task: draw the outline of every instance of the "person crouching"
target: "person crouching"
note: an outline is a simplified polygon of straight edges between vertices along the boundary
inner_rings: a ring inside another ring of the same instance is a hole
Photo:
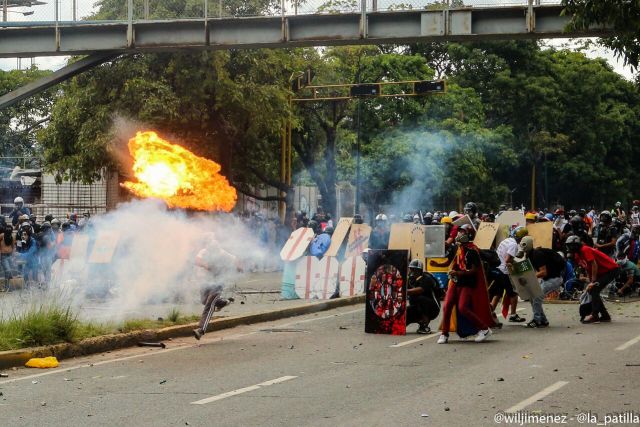
[[[409,265],[409,270],[407,286],[407,292],[409,303],[407,310],[406,324],[418,323],[419,326],[416,333],[421,334],[426,334],[430,333],[429,323],[437,317],[440,311],[440,305],[439,300],[442,292],[435,278],[430,274],[423,271],[423,263],[418,259],[413,259]]]

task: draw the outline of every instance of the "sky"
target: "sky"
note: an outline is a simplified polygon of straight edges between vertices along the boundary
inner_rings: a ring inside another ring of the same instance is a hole
[[[65,65],[69,57],[63,56],[54,56],[50,57],[40,57],[33,59],[0,58],[0,69],[9,70],[19,68],[27,68],[31,66],[32,61],[41,69],[57,70]],[[8,16],[8,21],[42,21],[53,20],[54,12],[54,0],[44,0],[47,4],[30,8],[18,8],[12,9]],[[612,51],[594,45],[591,49],[585,52],[589,58],[601,57],[607,60],[614,70],[629,80],[633,79],[633,70],[624,64],[622,60],[615,57]],[[91,14],[95,9],[99,0],[76,0],[77,8],[76,18],[80,19]],[[73,0],[59,0],[60,6],[60,20],[72,20]],[[565,47],[572,49],[577,48],[579,43],[571,39],[545,40],[546,45],[558,48]],[[480,5],[504,3],[518,4],[518,0],[467,0],[468,4]],[[33,11],[34,15],[24,16],[20,13],[26,11]],[[557,2],[554,0],[541,0],[545,3]],[[317,3],[317,0],[309,0],[309,3]],[[383,4],[384,0],[379,0],[379,4]]]

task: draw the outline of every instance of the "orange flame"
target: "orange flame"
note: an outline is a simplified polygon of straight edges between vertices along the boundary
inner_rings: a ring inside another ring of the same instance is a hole
[[[225,177],[219,174],[221,169],[220,165],[210,160],[197,156],[179,145],[172,144],[158,136],[154,131],[138,132],[135,137],[129,140],[128,145],[129,151],[134,158],[133,171],[138,182],[126,182],[122,185],[139,197],[150,197],[161,198],[171,207],[175,207],[211,211],[217,210],[228,211],[232,210],[235,205],[237,198],[236,189],[230,185]]]

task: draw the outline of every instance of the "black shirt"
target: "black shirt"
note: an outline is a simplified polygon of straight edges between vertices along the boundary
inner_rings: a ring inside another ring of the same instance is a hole
[[[416,298],[424,296],[437,304],[437,300],[441,291],[436,279],[430,273],[423,273],[418,276],[409,276],[407,285],[409,289],[422,288],[423,292],[419,295],[408,295],[409,302],[413,305],[417,304]]]
[[[534,269],[539,270],[541,267],[546,266],[547,275],[542,279],[547,280],[552,278],[561,277],[563,268],[563,260],[559,254],[551,249],[545,248],[535,248],[529,257]]]

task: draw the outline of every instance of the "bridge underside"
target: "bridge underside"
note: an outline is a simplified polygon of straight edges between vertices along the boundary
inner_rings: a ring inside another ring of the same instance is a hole
[[[58,22],[21,24],[0,29],[0,57],[22,57],[91,54],[99,52],[122,53],[182,49],[281,48],[303,46],[404,43],[426,41],[473,41],[485,39],[511,39],[524,38],[537,39],[567,37],[599,36],[608,34],[604,29],[596,28],[580,33],[563,32],[569,17],[561,16],[562,6],[514,6],[508,7],[453,9],[432,11],[424,10],[393,11],[346,14],[331,14],[272,17],[173,20],[169,21]]]

